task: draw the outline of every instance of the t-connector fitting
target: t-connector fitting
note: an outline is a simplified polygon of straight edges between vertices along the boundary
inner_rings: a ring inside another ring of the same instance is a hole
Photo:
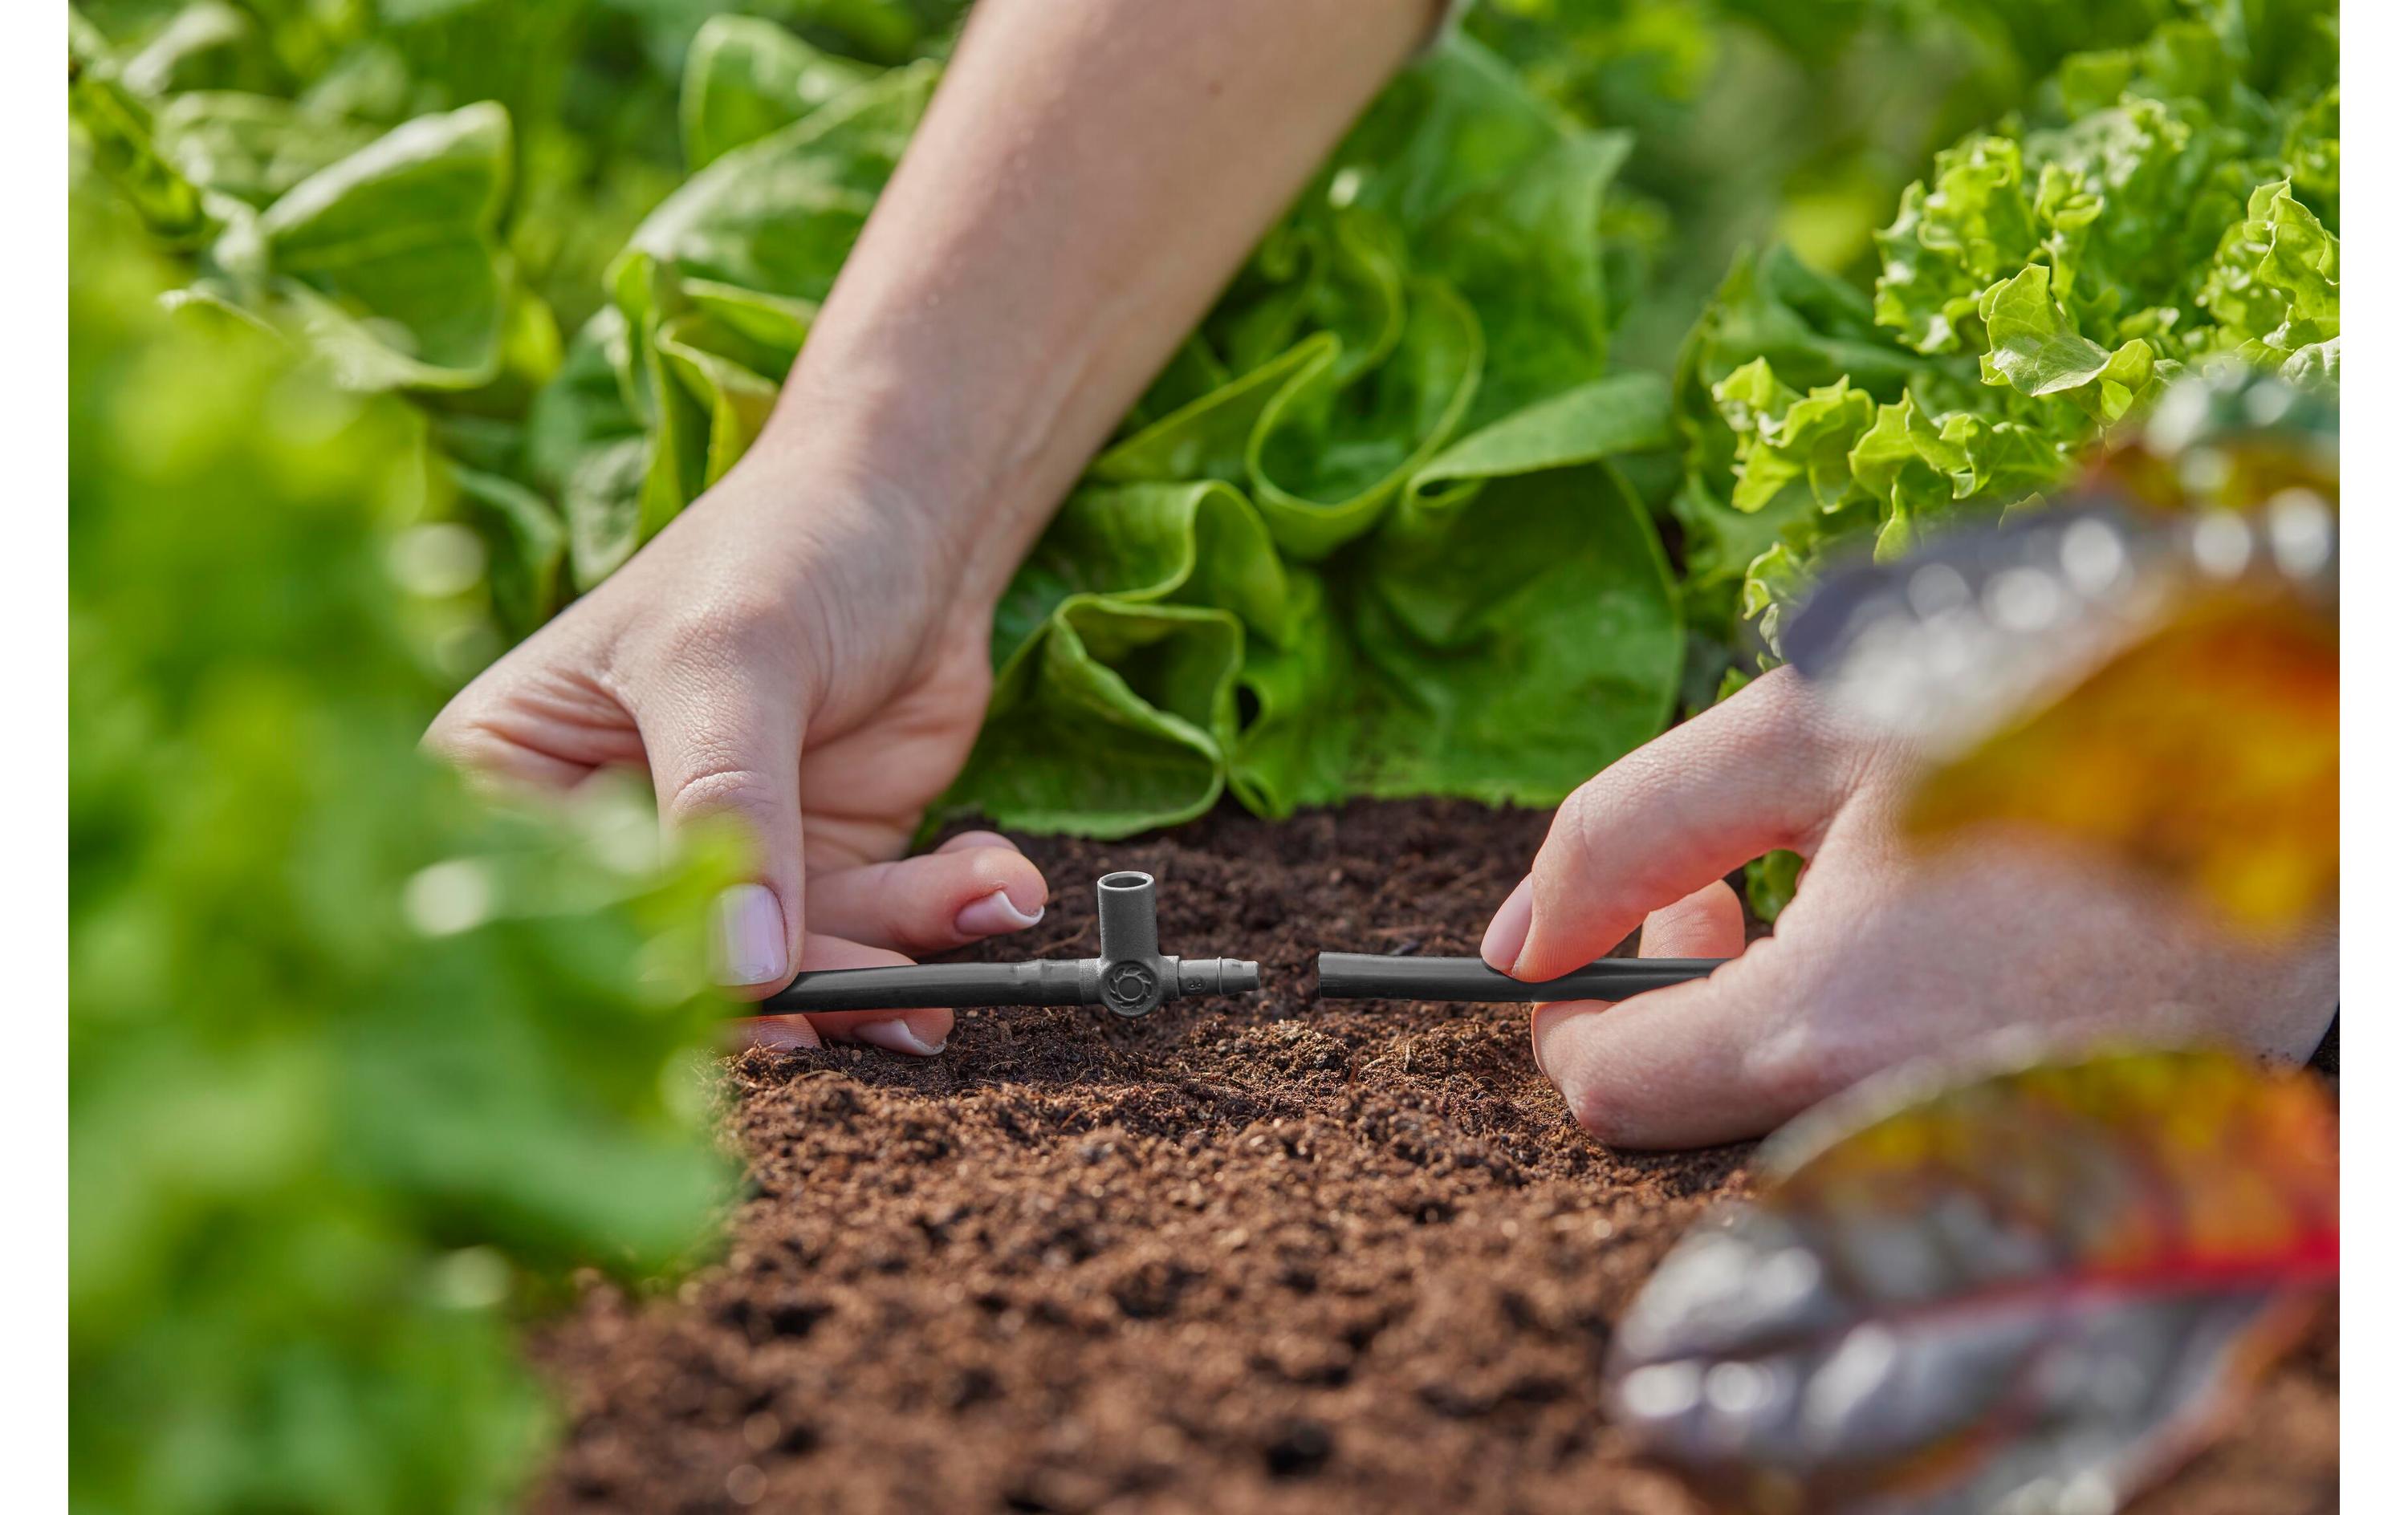
[[[1101,1003],[1120,1016],[1136,1017],[1149,1013],[1167,999],[1187,996],[1248,993],[1259,990],[1259,967],[1254,961],[1215,958],[1186,961],[1159,952],[1154,878],[1140,871],[1119,871],[1101,877],[1096,885],[1100,956],[1077,965],[1083,970],[1092,966],[1097,978],[1096,993],[1082,995],[1082,1003]]]
[[[1261,978],[1255,962],[1217,958],[1184,960],[1159,952],[1154,877],[1135,870],[1108,873],[1096,884],[1101,952],[1095,959],[1039,960],[1012,964],[961,964],[808,972],[747,1013],[771,1014],[879,1009],[1098,1004],[1124,1017],[1141,1017],[1169,999],[1194,994],[1230,994],[1258,991]]]

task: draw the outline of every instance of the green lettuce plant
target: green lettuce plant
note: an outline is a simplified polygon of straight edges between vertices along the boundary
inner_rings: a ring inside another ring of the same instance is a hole
[[[733,861],[714,844],[664,869],[648,808],[631,801],[542,813],[491,809],[414,747],[441,683],[428,649],[457,629],[480,593],[479,539],[430,510],[444,483],[428,466],[424,417],[399,399],[340,391],[276,336],[206,302],[162,309],[163,270],[128,252],[132,227],[78,197],[69,302],[70,1482],[79,1510],[478,1510],[506,1504],[542,1453],[553,1416],[517,1350],[517,1310],[578,1265],[641,1279],[676,1266],[702,1245],[730,1177],[710,1139],[703,1053],[723,1011],[705,980],[698,922]]]
[[[689,1057],[710,1023],[687,936],[723,857],[660,874],[640,815],[496,815],[411,753],[443,690],[608,574],[742,455],[929,96],[957,7],[951,0],[760,0],[766,21],[710,0],[92,0],[69,15],[76,152],[133,216],[79,228],[72,291],[72,1468],[79,1505],[168,1509],[492,1508],[540,1453],[546,1410],[512,1352],[513,1310],[580,1261],[643,1276],[679,1262],[725,1179],[697,1136]],[[2223,357],[2338,382],[2339,135],[2332,0],[1494,0],[1382,96],[1145,393],[1012,580],[996,617],[996,703],[951,805],[1030,827],[1114,835],[1197,814],[1226,792],[1265,815],[1363,793],[1547,802],[1714,690],[1742,612],[1777,643],[1784,594],[1855,535],[1895,550],[1942,516],[2049,489],[2177,367]],[[1759,911],[1777,909],[1798,868],[1784,853],[1750,877]],[[1668,385],[1641,367],[1688,330]]]
[[[1145,394],[1012,586],[996,623],[996,705],[952,804],[1027,826],[1112,834],[1196,814],[1226,791],[1265,814],[1354,793],[1453,793],[1544,803],[1712,692],[1738,643],[1778,638],[1779,606],[1833,543],[1861,536],[1894,552],[1942,515],[2048,489],[2174,366],[2221,355],[2338,379],[2338,119],[2331,0],[1872,1],[1806,8],[1708,0],[1516,0],[1488,7],[1383,94]],[[485,540],[495,629],[516,638],[610,572],[743,454],[933,88],[953,7],[859,0],[704,19],[704,6],[475,0],[388,19],[351,6],[252,8],[101,0],[117,50],[79,26],[73,106],[92,151],[190,265],[186,294],[295,332],[354,385],[400,387],[424,410],[460,514]],[[1746,246],[1682,346],[1670,390],[1608,361],[1608,335],[1633,326],[1642,358],[1695,307],[1689,281],[1736,238],[1777,226],[1813,259]],[[2028,103],[1940,152],[1884,232],[1858,207],[1928,155],[1930,132]],[[1891,81],[1838,114],[1801,107],[1850,81]],[[1879,268],[1835,273],[1864,248]]]
[[[2082,456],[2184,366],[2222,357],[2280,368],[2294,379],[2339,380],[2338,119],[2329,4],[2253,9],[2244,23],[2170,21],[2138,47],[2072,56],[2043,87],[2034,111],[1945,149],[1877,239],[1883,263],[1870,297],[1775,250],[1740,262],[1693,333],[1675,382],[1689,472],[1676,507],[1692,545],[1693,593],[1731,595],[1777,644],[1780,606],[1832,542],[1865,537],[1882,557],[1904,551],[1926,526],[1980,501],[2008,505],[2062,484]],[[2280,40],[2280,67],[2269,67],[2247,49],[2261,38]],[[2326,38],[2320,65],[2300,36]]]

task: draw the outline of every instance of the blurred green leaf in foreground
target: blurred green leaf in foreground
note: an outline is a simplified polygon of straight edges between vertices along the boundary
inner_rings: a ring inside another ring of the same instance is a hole
[[[573,1265],[642,1278],[673,1266],[699,1244],[728,1179],[706,1135],[710,1093],[695,1059],[717,1016],[702,973],[701,905],[733,859],[696,855],[665,871],[645,808],[595,803],[547,815],[490,810],[415,750],[438,687],[424,650],[482,572],[480,538],[432,516],[423,415],[393,397],[343,393],[260,327],[206,301],[162,307],[166,271],[135,255],[126,225],[75,201],[70,302],[71,1483],[78,1510],[454,1511],[506,1504],[543,1447],[549,1411],[515,1350],[511,1309]]]

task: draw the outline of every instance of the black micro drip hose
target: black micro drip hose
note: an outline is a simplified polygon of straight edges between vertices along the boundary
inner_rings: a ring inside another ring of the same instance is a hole
[[[981,1007],[1101,1005],[1123,1018],[1143,1016],[1169,999],[1254,993],[1260,989],[1259,966],[1252,961],[1169,956],[1159,951],[1153,876],[1124,869],[1105,875],[1096,882],[1100,953],[1095,958],[1034,960],[1017,963],[926,965],[803,972],[782,990],[743,1012],[760,1014]]]
[[[1084,961],[1039,961],[1012,964],[953,964],[804,972],[749,1013],[776,1014],[827,1011],[1017,1006],[1068,1006],[1094,1002],[1095,967]]]
[[[1570,1000],[1618,1000],[1707,976],[1728,959],[1604,958],[1554,979],[1527,982],[1504,975],[1473,957],[1426,957],[1324,952],[1318,957],[1319,998],[1494,1003],[1548,1002]]]

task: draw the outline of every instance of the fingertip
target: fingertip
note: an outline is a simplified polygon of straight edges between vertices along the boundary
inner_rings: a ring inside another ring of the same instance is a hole
[[[1038,923],[1043,917],[1042,906],[1032,911],[1023,910],[1012,899],[1008,889],[1000,888],[971,900],[956,912],[953,928],[965,939],[976,939],[1022,930]]]
[[[813,876],[810,884],[815,928],[858,942],[911,952],[944,950],[1033,925],[1043,916],[1047,896],[1045,879],[1033,862],[1010,847],[981,846]]]
[[[1627,931],[1609,936],[1603,932],[1567,940],[1559,933],[1549,931],[1542,922],[1534,919],[1532,928],[1516,959],[1502,971],[1518,979],[1534,983],[1570,973],[1608,952],[1627,935]]]
[[[950,925],[962,943],[1024,930],[1041,922],[1045,913],[1049,890],[1042,874],[1026,856],[1011,846],[980,846],[953,851],[942,880],[949,899],[953,902]]]
[[[1667,1145],[1651,1139],[1650,1112],[1645,1108],[1643,1085],[1634,1091],[1628,1080],[1615,1077],[1604,1046],[1614,1041],[1613,1007],[1607,1002],[1581,1001],[1536,1006],[1533,1016],[1533,1047],[1541,1069],[1564,1099],[1567,1113],[1587,1136],[1604,1145],[1618,1148]]]
[[[1014,852],[1020,852],[1017,843],[1003,834],[990,830],[977,829],[963,832],[947,839],[933,850],[933,854],[946,854],[984,848],[999,848]]]
[[[967,862],[967,880],[957,887],[976,898],[1002,893],[1019,917],[1019,925],[1034,924],[1043,914],[1050,892],[1043,872],[1020,850],[1008,845],[966,849],[957,854]]]
[[[1561,1080],[1550,1057],[1550,1044],[1559,1042],[1565,1022],[1577,1017],[1604,1011],[1609,1007],[1601,1001],[1565,1001],[1533,1005],[1531,1019],[1531,1038],[1534,1059],[1541,1072],[1560,1086]]]
[[[1512,974],[1523,951],[1532,925],[1535,875],[1526,875],[1499,907],[1483,936],[1480,951],[1483,962],[1497,972]]]
[[[1571,972],[1608,952],[1627,936],[1635,922],[1619,914],[1606,914],[1594,909],[1596,894],[1583,892],[1568,899],[1565,891],[1578,887],[1559,868],[1548,874],[1544,856],[1531,877],[1529,892],[1522,906],[1523,936],[1512,961],[1498,970],[1526,981],[1537,981]]]

